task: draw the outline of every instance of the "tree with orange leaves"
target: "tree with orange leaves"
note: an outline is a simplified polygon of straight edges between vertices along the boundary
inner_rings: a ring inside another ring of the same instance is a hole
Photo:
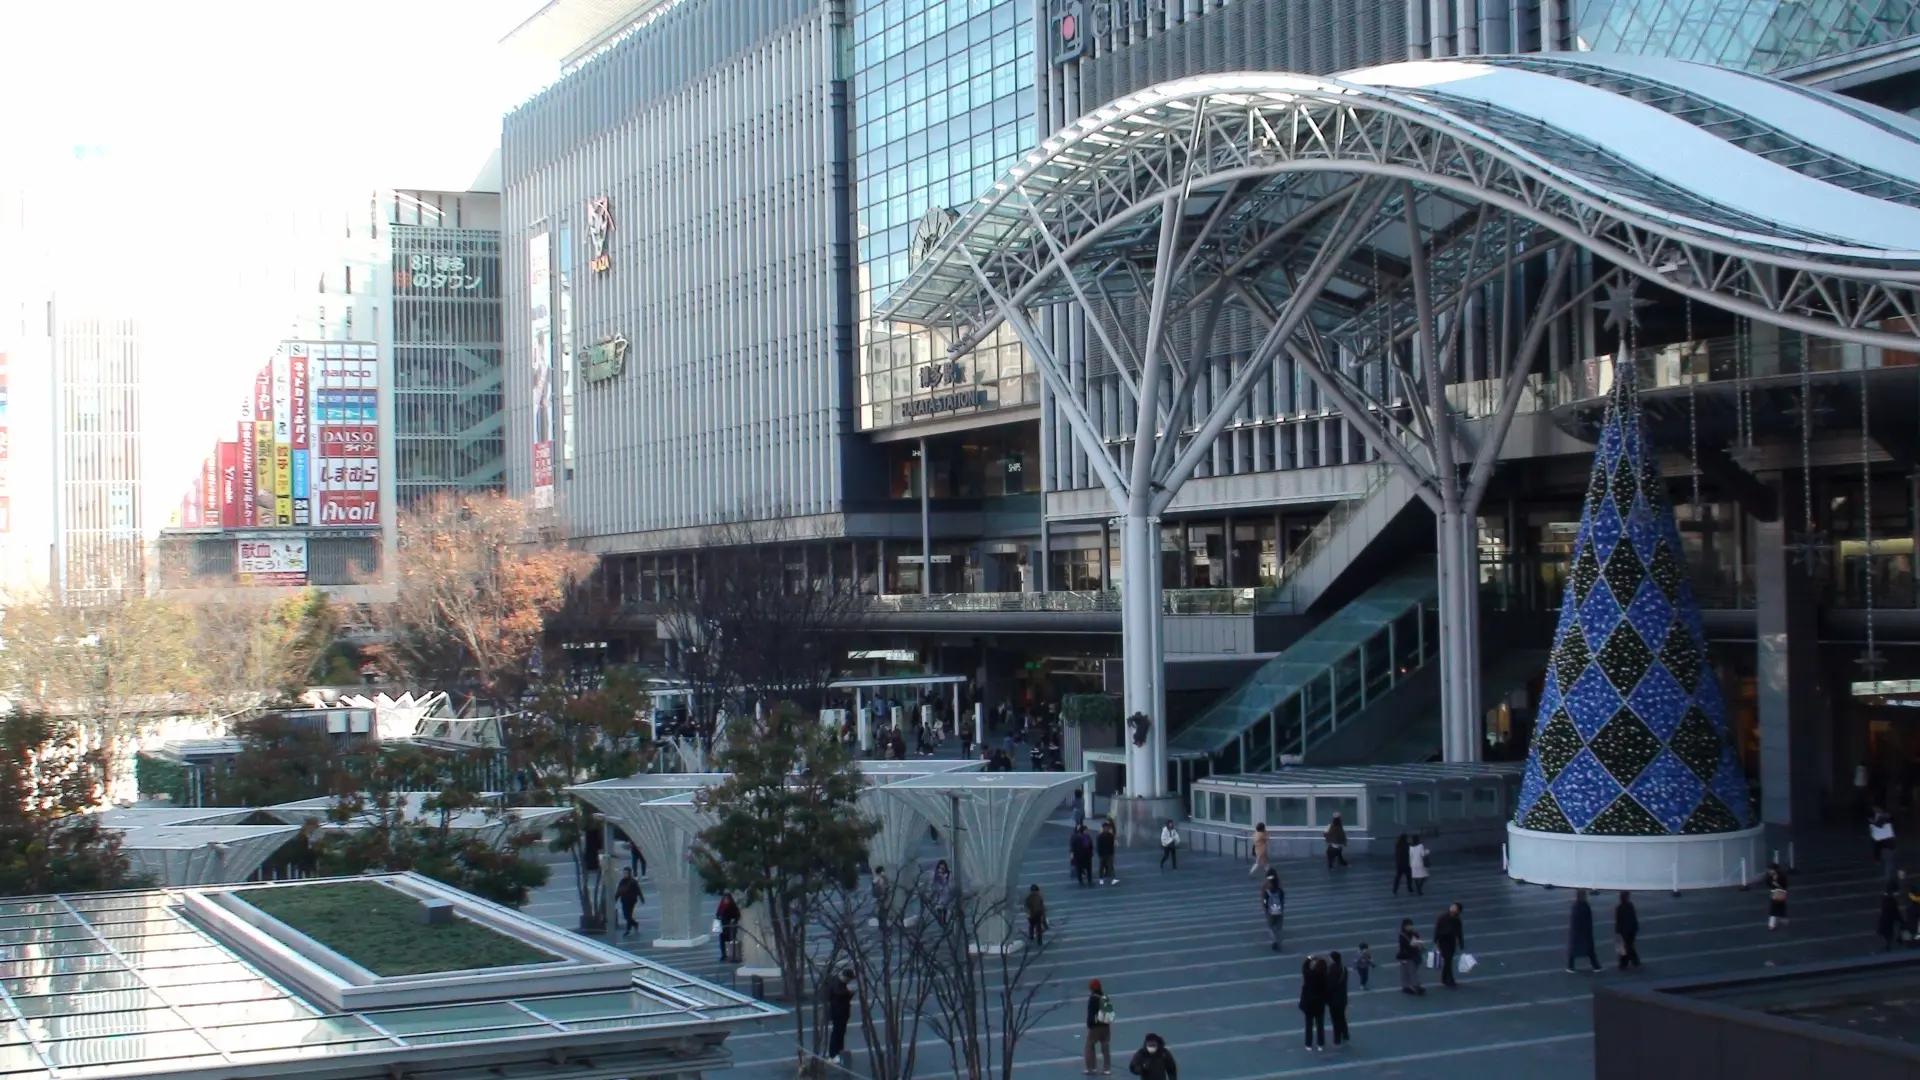
[[[540,526],[526,503],[494,492],[440,496],[407,509],[398,519],[397,596],[380,618],[388,639],[376,650],[395,675],[433,682],[441,689],[463,689],[500,705],[517,701],[526,686],[529,669],[540,647],[546,620],[564,606],[569,589],[594,566],[593,556],[568,547],[554,530]]]

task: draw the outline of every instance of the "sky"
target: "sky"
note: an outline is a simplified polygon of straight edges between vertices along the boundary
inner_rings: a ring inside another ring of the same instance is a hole
[[[230,420],[245,379],[264,361],[292,313],[285,283],[314,261],[317,224],[381,187],[464,189],[496,146],[501,116],[558,74],[548,64],[499,48],[498,39],[541,6],[540,0],[0,0],[0,185],[27,204],[40,241],[0,251],[0,269],[49,279],[61,294],[138,313],[149,326],[147,431],[174,430],[147,455],[148,511],[177,499],[202,454],[197,431],[211,444],[216,420]]]

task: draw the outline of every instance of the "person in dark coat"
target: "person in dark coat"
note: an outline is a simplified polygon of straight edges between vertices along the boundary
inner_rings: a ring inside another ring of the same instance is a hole
[[[1601,970],[1595,948],[1593,918],[1587,890],[1577,889],[1571,910],[1569,930],[1567,972],[1574,973],[1577,959],[1584,955],[1589,961],[1594,972]]]
[[[1771,930],[1787,924],[1787,891],[1788,887],[1787,874],[1776,862],[1770,864],[1763,883],[1769,894],[1769,910],[1768,927]]]
[[[740,908],[730,893],[723,893],[715,914],[715,921],[719,923],[721,928],[719,944],[720,954],[719,959],[722,964],[728,962],[730,953],[737,940],[742,916]]]
[[[1433,940],[1442,957],[1441,980],[1443,985],[1452,988],[1457,988],[1458,984],[1455,975],[1455,961],[1457,953],[1464,949],[1464,931],[1460,916],[1461,908],[1457,902],[1449,906],[1436,922]]]
[[[1395,875],[1393,885],[1393,894],[1398,895],[1402,881],[1405,880],[1410,892],[1413,887],[1411,871],[1410,842],[1408,835],[1403,833],[1399,835],[1395,843],[1394,852]]]
[[[629,936],[639,928],[634,914],[636,905],[645,900],[642,891],[630,868],[623,869],[621,879],[616,889],[615,898],[619,906],[621,914],[622,937]]]
[[[1103,824],[1100,832],[1095,839],[1095,848],[1099,861],[1098,877],[1102,885],[1118,884],[1118,880],[1114,865],[1117,835],[1114,825],[1110,820]]]
[[[844,1064],[846,1036],[851,1017],[855,972],[849,967],[828,980],[827,999],[830,1028],[829,1035],[828,1058],[838,1063]]]
[[[1619,961],[1619,971],[1640,970],[1641,962],[1637,951],[1636,940],[1639,927],[1637,910],[1628,891],[1621,891],[1614,915],[1614,930]]]
[[[1148,1033],[1141,1048],[1137,1050],[1129,1065],[1129,1071],[1143,1080],[1178,1080],[1177,1066],[1164,1041],[1158,1034]]]
[[[1894,949],[1902,923],[1899,900],[1896,893],[1891,890],[1883,894],[1877,925],[1877,933],[1883,939],[1884,951],[1890,952]]]
[[[1346,1017],[1346,1010],[1348,1002],[1348,973],[1341,954],[1336,951],[1330,953],[1328,957],[1326,984],[1326,1001],[1331,1022],[1333,1045],[1338,1046],[1350,1041],[1350,1034]]]
[[[1075,828],[1070,841],[1070,861],[1076,883],[1085,886],[1092,886],[1092,867],[1094,846],[1093,839],[1083,824]]]
[[[1403,993],[1418,995],[1425,994],[1420,982],[1420,965],[1422,957],[1422,942],[1410,919],[1403,919],[1399,930],[1396,960],[1399,966]]]
[[[1304,1015],[1305,1048],[1313,1053],[1325,1049],[1325,1017],[1327,1006],[1327,963],[1322,957],[1310,956],[1303,961],[1298,1006]]]

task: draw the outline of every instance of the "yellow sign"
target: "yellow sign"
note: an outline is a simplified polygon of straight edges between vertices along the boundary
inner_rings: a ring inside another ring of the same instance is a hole
[[[291,445],[281,442],[275,442],[273,449],[275,506],[275,524],[283,526],[291,526],[293,521]]]
[[[272,420],[256,420],[254,426],[255,467],[256,472],[255,491],[256,521],[261,527],[274,525],[277,506],[271,472],[274,455],[274,426]]]

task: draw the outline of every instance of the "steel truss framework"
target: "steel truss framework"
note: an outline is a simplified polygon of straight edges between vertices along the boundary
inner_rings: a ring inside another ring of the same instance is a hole
[[[1629,275],[1747,318],[1861,344],[1913,349],[1920,329],[1920,261],[1783,228],[1691,195],[1597,144],[1481,103],[1336,80],[1261,73],[1187,80],[1144,91],[1097,111],[1050,139],[967,212],[881,315],[942,330],[958,355],[1005,321],[1023,341],[1121,522],[1126,711],[1149,717],[1144,744],[1130,750],[1129,789],[1138,796],[1164,795],[1165,741],[1159,606],[1159,518],[1278,363],[1293,363],[1365,438],[1372,452],[1403,472],[1437,518],[1441,576],[1444,747],[1449,761],[1479,756],[1475,513],[1548,332],[1603,283],[1617,312],[1631,313]],[[1086,317],[1088,360],[1097,352],[1122,391],[1119,424],[1101,422],[1088,364],[1068,363],[1033,323],[1034,311],[1078,309]],[[1214,332],[1231,306],[1260,328],[1256,346],[1229,357],[1226,385],[1214,376]],[[1497,386],[1497,403],[1466,425],[1447,388],[1468,380]]]

